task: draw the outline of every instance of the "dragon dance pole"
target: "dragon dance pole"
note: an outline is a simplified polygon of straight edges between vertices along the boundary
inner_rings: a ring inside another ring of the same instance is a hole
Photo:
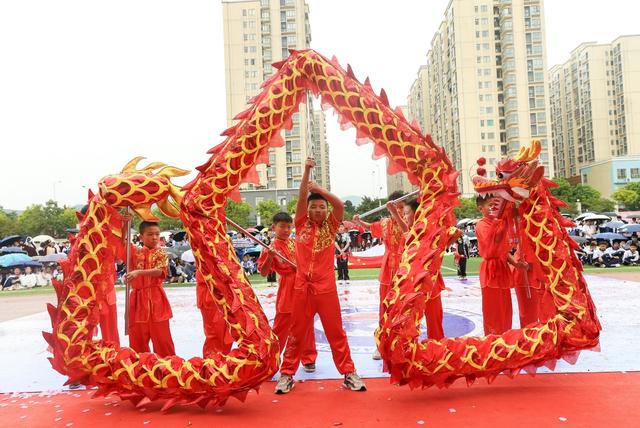
[[[253,235],[230,219],[228,217],[226,220],[230,225],[244,234],[249,238],[266,249],[271,250],[271,248],[253,236]],[[293,267],[297,269],[296,264],[288,259],[280,253],[274,250],[275,255]]]
[[[127,224],[126,239],[125,246],[126,244],[126,264],[125,275],[130,272],[131,239],[130,239],[132,220],[129,207],[128,206],[126,212],[128,216]],[[125,283],[125,311],[124,330],[124,334],[128,336],[129,330],[129,315],[130,285],[128,279]]]
[[[360,218],[364,218],[365,217],[386,209],[386,208],[385,204],[381,206],[373,209],[366,212],[362,214],[360,214]],[[395,200],[392,202],[399,202],[407,199],[418,194],[420,190],[416,190]]]

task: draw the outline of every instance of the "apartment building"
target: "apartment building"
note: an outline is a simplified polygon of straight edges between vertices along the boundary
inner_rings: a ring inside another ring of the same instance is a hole
[[[487,160],[487,173],[489,177],[495,177],[495,165],[502,157],[515,155],[523,145],[527,145],[533,139],[540,139],[543,148],[539,158],[548,176],[553,176],[553,163],[550,156],[550,140],[543,2],[539,0],[451,0],[445,11],[444,18],[432,39],[426,62],[419,72],[408,98],[409,118],[416,119],[438,144],[443,146],[457,169],[461,171],[458,185],[463,196],[474,196],[471,177],[474,173],[477,159],[484,156]]]
[[[604,197],[608,197],[619,188],[632,181],[640,181],[640,98],[640,35],[620,36],[611,43],[601,44],[593,42],[583,43],[573,50],[565,63],[552,67],[549,72],[552,142],[556,175],[567,178],[570,182],[589,184],[601,192]]]

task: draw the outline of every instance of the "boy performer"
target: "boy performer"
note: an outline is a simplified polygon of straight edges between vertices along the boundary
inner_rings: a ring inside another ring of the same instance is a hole
[[[403,231],[400,225],[401,221],[399,211],[403,211],[404,203],[403,201],[396,203],[392,201],[405,195],[403,192],[397,191],[389,195],[389,201],[386,205],[391,217],[382,219],[372,223],[368,223],[361,220],[359,215],[354,215],[353,220],[356,224],[371,231],[372,237],[382,239],[385,246],[385,251],[383,256],[381,269],[379,275],[379,301],[379,322],[381,322],[385,310],[383,303],[386,296],[391,287],[391,283],[399,265],[404,242]],[[380,352],[376,349],[372,357],[375,360],[381,360]]]
[[[441,272],[438,272],[435,286],[437,290],[434,290],[434,294],[437,292],[437,296],[432,295],[425,305],[425,315],[427,330],[427,338],[434,340],[439,340],[444,338],[443,321],[443,311],[441,297],[441,293],[445,287],[443,278]],[[419,205],[416,199],[412,199],[405,204],[403,208],[403,220],[401,223],[401,227],[405,233],[402,247],[409,234],[409,230],[413,225],[415,218],[415,213]]]
[[[133,270],[124,275],[125,281],[131,285],[129,312],[129,320],[130,328],[129,335],[130,347],[137,352],[150,352],[149,340],[153,341],[153,348],[155,353],[162,357],[176,355],[168,321],[172,316],[171,307],[162,286],[167,273],[168,265],[168,259],[165,253],[158,247],[160,235],[160,229],[157,223],[144,221],[139,226],[143,248],[138,248],[132,245],[131,264]]]
[[[281,376],[275,388],[277,394],[289,393],[294,386],[293,376],[297,370],[301,357],[309,326],[315,314],[318,313],[331,349],[335,365],[340,373],[344,375],[344,387],[352,390],[361,391],[366,390],[365,384],[357,374],[351,357],[346,333],[343,328],[334,270],[334,243],[335,235],[343,218],[344,206],[339,198],[313,182],[309,182],[310,171],[316,165],[312,158],[307,158],[300,189],[295,219],[296,235],[296,255],[297,269],[294,293],[292,330],[281,368]],[[328,203],[333,206],[333,211],[329,212]]]
[[[295,241],[290,237],[293,220],[288,213],[281,212],[274,215],[272,222],[272,229],[275,233],[275,237],[268,251],[262,251],[258,260],[258,266],[260,274],[265,277],[274,272],[279,273],[279,283],[276,301],[276,313],[273,325],[273,331],[279,339],[280,351],[284,351],[292,326],[293,297],[296,274],[296,268],[274,254],[279,253],[291,261],[295,261]],[[315,371],[315,363],[317,356],[315,344],[315,337],[312,319],[308,326],[301,358],[304,370],[310,373]]]

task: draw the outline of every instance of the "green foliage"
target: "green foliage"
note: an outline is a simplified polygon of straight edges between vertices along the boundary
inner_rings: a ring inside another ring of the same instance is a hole
[[[374,199],[367,196],[364,196],[359,204],[355,210],[355,214],[361,214],[378,207],[383,205],[386,203],[386,199]],[[369,222],[373,222],[378,220],[387,215],[388,215],[384,209],[366,217],[365,221]]]
[[[11,235],[18,234],[18,231],[15,213],[8,213],[4,211],[0,208],[0,237]]]
[[[236,202],[228,198],[227,203],[225,208],[225,212],[227,217],[242,227],[249,227],[249,218],[251,211],[251,207],[248,203],[244,202]]]
[[[180,230],[183,228],[183,224],[179,218],[172,218],[167,216],[163,213],[156,207],[152,211],[153,214],[160,219],[158,223],[161,230]],[[134,225],[137,227],[139,223]]]
[[[346,200],[344,204],[344,208],[345,212],[344,215],[344,219],[349,220],[351,220],[356,213],[356,208],[350,200]]]
[[[257,204],[256,209],[257,213],[260,217],[262,225],[269,225],[274,215],[281,211],[281,210],[277,203],[270,199],[265,200]]]
[[[601,197],[600,192],[588,185],[580,184],[573,186],[564,178],[555,178],[553,181],[559,186],[551,189],[551,193],[569,205],[561,211],[573,213],[577,213],[576,203],[579,199],[581,203],[583,211],[592,211],[597,212],[610,211],[614,209],[614,205],[613,201]]]
[[[635,183],[630,183],[623,187],[619,189],[612,195],[613,199],[620,203],[624,205],[626,209],[635,210],[640,209],[640,182],[633,182]]]
[[[457,219],[460,220],[466,218],[477,218],[481,217],[480,211],[478,210],[474,197],[470,198],[460,198],[460,205],[454,208],[454,213]]]
[[[287,203],[287,211],[290,215],[294,216],[296,211],[298,199],[296,198],[293,199]]]

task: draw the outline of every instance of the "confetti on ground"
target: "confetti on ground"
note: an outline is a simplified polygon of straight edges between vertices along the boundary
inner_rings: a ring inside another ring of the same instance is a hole
[[[418,419],[417,424],[422,425],[426,424],[425,423],[425,421],[423,420],[419,420]]]
[[[563,422],[567,421],[567,418],[565,417],[559,417],[559,420]]]
[[[451,413],[456,413],[456,409],[450,408],[449,411]]]
[[[107,412],[106,411],[105,416],[110,416],[113,414],[111,412]]]

